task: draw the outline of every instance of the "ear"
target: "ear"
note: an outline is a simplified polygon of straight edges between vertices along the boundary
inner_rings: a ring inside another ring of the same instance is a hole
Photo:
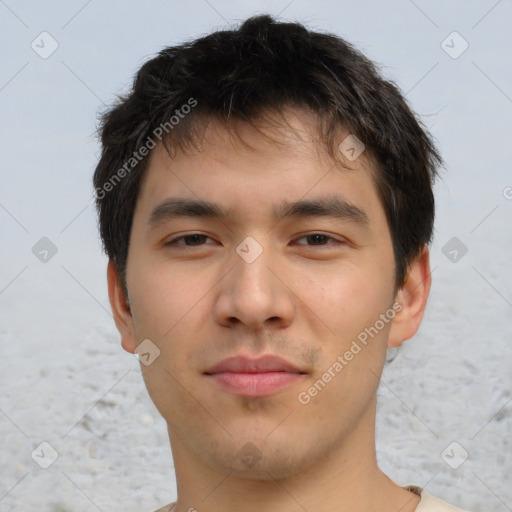
[[[393,320],[389,334],[388,343],[388,347],[398,347],[406,340],[414,336],[417,331],[422,320],[431,286],[431,276],[429,256],[429,248],[425,245],[421,253],[410,266],[404,285],[398,292],[395,301],[401,304],[402,309],[397,312]]]
[[[108,291],[110,303],[116,325],[118,330],[121,335],[121,345],[128,353],[133,353],[137,345],[132,315],[129,305],[127,303],[126,297],[120,283],[119,277],[116,266],[113,260],[109,260],[107,271]]]

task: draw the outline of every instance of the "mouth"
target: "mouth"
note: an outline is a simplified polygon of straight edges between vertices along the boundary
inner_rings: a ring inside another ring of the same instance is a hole
[[[268,355],[255,359],[238,356],[225,359],[203,373],[225,391],[238,396],[257,397],[269,396],[292,385],[303,378],[307,374],[291,363],[277,356]]]

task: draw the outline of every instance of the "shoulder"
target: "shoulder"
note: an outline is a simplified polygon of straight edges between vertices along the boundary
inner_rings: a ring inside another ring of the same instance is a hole
[[[436,497],[417,487],[413,486],[408,486],[407,489],[421,496],[421,500],[415,512],[466,512],[461,509],[456,507],[441,499]],[[159,509],[154,512],[171,512],[174,506],[174,502],[168,505]]]
[[[415,493],[420,495],[421,499],[419,504],[415,512],[467,512],[445,501],[430,494],[424,490],[414,486],[408,486],[407,489],[408,490]]]
[[[175,503],[176,502],[174,502],[155,511],[156,512],[170,512],[173,510]]]

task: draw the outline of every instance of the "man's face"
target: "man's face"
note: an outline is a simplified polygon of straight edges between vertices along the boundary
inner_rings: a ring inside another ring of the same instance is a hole
[[[267,128],[267,133],[280,140],[281,144],[265,138],[250,126],[240,124],[240,134],[252,147],[245,146],[214,122],[207,128],[201,152],[180,152],[172,159],[161,145],[153,150],[134,216],[127,267],[127,284],[133,322],[134,339],[122,342],[129,351],[146,338],[160,349],[160,356],[142,369],[149,394],[168,424],[175,458],[186,455],[220,470],[263,479],[293,475],[306,465],[313,465],[343,445],[372,433],[376,390],[385,357],[388,336],[394,313],[394,258],[389,228],[364,154],[349,164],[352,170],[342,169],[320,151],[311,137],[312,128],[306,115],[290,115],[290,124],[302,134],[299,140],[290,130]],[[213,366],[236,355],[251,360],[270,354],[286,359],[296,370],[272,367],[250,374],[246,368],[215,370]],[[167,200],[205,201],[227,213],[226,217],[202,214],[192,208],[178,214],[175,205],[161,207]],[[317,202],[333,212],[320,215],[320,208],[292,208],[295,203]]]

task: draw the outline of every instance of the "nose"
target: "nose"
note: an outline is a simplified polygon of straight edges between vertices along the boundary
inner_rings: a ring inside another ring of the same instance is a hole
[[[273,255],[271,249],[265,249],[257,259],[251,262],[246,261],[237,254],[234,260],[234,267],[220,283],[220,290],[216,298],[213,310],[214,317],[218,323],[226,327],[234,327],[238,325],[243,325],[253,331],[271,327],[276,328],[284,328],[291,324],[295,312],[294,295],[286,278],[283,271],[279,269],[278,258]]]

